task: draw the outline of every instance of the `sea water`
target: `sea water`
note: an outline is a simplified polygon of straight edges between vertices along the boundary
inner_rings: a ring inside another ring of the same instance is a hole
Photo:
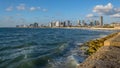
[[[86,57],[82,55],[81,56],[80,48],[79,48],[81,44],[87,41],[98,38],[103,37],[115,31],[111,31],[105,30],[106,31],[101,30],[97,30],[79,29],[62,29],[56,28],[58,29],[46,28],[0,28],[0,68],[74,68],[80,63],[84,61]]]

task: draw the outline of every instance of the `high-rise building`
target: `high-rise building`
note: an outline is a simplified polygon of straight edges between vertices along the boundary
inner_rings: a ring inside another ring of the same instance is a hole
[[[53,22],[49,23],[49,27],[53,27],[53,23],[51,23]]]
[[[100,25],[98,20],[96,20],[94,21],[95,25],[95,26],[99,26]]]
[[[78,22],[77,26],[81,26],[81,20],[78,20]]]
[[[100,26],[103,26],[103,16],[100,16]]]
[[[65,22],[67,27],[68,27],[72,26],[71,22],[68,20],[66,21]]]
[[[69,20],[67,22],[68,26],[71,26],[71,24]]]
[[[56,27],[56,22],[54,21],[50,23],[49,26],[52,27]]]
[[[65,20],[63,23],[63,27],[66,27],[67,26]]]
[[[56,27],[60,27],[60,22],[58,21],[56,21],[55,25]]]
[[[88,25],[87,24],[86,25],[85,20],[82,20],[82,24],[80,25],[84,26]]]

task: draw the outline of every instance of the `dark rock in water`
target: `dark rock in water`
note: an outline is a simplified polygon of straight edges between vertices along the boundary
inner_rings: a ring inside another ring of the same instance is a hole
[[[87,58],[84,62],[80,64],[78,68],[120,68],[120,46],[104,46],[100,48],[100,50],[99,48],[97,52]]]

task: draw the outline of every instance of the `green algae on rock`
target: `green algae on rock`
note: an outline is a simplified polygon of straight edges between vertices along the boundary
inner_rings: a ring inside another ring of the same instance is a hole
[[[82,51],[85,52],[85,54],[90,55],[96,52],[100,47],[104,46],[104,41],[113,37],[116,36],[118,34],[118,32],[116,33],[111,34],[103,38],[97,39],[96,40],[91,40],[83,44],[83,45],[81,45],[81,48],[80,48],[81,50],[86,50],[86,51]],[[84,47],[86,47],[84,48]],[[85,49],[86,48],[86,49]]]

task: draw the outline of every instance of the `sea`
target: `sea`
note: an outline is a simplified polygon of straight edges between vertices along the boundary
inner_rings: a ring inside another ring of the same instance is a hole
[[[90,40],[96,39],[99,38],[104,37],[107,35],[118,31],[106,30],[100,30],[82,29],[73,29],[55,28],[0,28],[0,68],[74,68],[86,59],[86,56],[82,55],[81,51],[80,50],[80,45]]]

